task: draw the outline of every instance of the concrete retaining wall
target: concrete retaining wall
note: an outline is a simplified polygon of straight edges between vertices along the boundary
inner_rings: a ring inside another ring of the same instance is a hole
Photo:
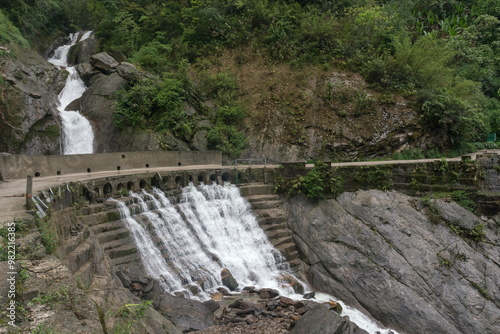
[[[115,153],[45,156],[13,155],[0,156],[0,175],[3,180],[21,179],[29,175],[40,177],[80,173],[87,173],[101,171],[134,169],[137,168],[145,168],[166,167],[200,165],[222,165],[222,154],[218,151],[144,151],[142,152],[135,152]]]

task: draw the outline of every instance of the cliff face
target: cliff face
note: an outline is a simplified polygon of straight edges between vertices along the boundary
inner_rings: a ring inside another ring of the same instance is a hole
[[[290,215],[290,227],[294,232],[294,238],[306,261],[310,266],[308,274],[314,289],[330,293],[352,305],[366,311],[385,324],[406,334],[429,333],[464,333],[491,334],[500,332],[500,280],[500,252],[499,217],[484,222],[468,211],[452,202],[433,200],[425,207],[420,200],[395,192],[385,192],[372,190],[353,193],[344,193],[335,200],[327,200],[316,203],[299,196],[290,199],[286,205]],[[457,234],[460,230],[471,237],[465,239]]]
[[[50,154],[60,154],[60,125],[57,108],[57,95],[63,86],[67,73],[60,71],[37,53],[29,49],[12,51],[8,50],[1,50],[0,63],[0,152],[27,154],[33,155]]]

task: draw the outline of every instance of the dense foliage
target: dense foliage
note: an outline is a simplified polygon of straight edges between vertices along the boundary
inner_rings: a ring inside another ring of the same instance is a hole
[[[430,133],[439,132],[442,137],[442,148],[453,148],[469,141],[483,141],[487,131],[500,133],[500,19],[500,0],[399,0],[344,0],[340,1],[324,0],[192,0],[170,1],[142,0],[7,0],[1,8],[26,36],[33,36],[39,30],[56,29],[88,20],[100,38],[103,49],[123,51],[133,62],[163,79],[138,83],[122,96],[120,113],[125,114],[124,123],[144,128],[175,127],[172,123],[181,122],[185,138],[189,136],[189,124],[182,111],[182,101],[201,103],[216,96],[217,111],[210,116],[217,126],[208,137],[211,148],[227,147],[225,151],[237,155],[242,146],[242,137],[238,130],[243,112],[236,102],[237,96],[222,90],[223,94],[217,96],[217,87],[203,87],[200,83],[211,86],[208,72],[202,79],[186,75],[186,67],[195,68],[207,57],[228,48],[239,49],[253,48],[273,62],[286,62],[293,66],[309,64],[339,67],[361,73],[374,89],[406,96],[422,114],[422,123]],[[0,38],[11,36],[9,25],[0,25]],[[135,116],[131,111],[137,104],[142,108]],[[183,70],[182,81],[171,80]],[[222,84],[224,78],[215,78]]]

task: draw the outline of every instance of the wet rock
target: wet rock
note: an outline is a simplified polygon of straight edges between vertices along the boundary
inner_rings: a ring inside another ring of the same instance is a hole
[[[85,63],[89,63],[92,55],[96,53],[97,41],[93,35],[88,38],[75,44],[75,45],[71,47],[68,53],[68,62],[69,66],[73,66],[79,64]]]
[[[303,298],[307,299],[311,299],[315,298],[315,292],[310,292],[305,294],[304,293]]]
[[[235,279],[231,273],[228,269],[223,269],[221,272],[221,278],[223,285],[230,289],[232,291],[236,290],[239,284],[238,283]]]
[[[290,332],[292,334],[317,333],[354,334],[367,334],[369,333],[361,329],[355,324],[349,321],[348,317],[342,317],[336,313],[330,310],[328,306],[323,304],[318,304],[300,318],[296,323],[294,327]]]
[[[219,287],[218,289],[217,287],[217,291],[223,295],[224,296],[231,296],[231,294],[228,289],[227,289],[223,287]]]
[[[279,292],[278,291],[274,289],[265,288],[259,290],[260,298],[265,299],[270,299],[279,296]]]
[[[76,69],[82,80],[87,87],[91,86],[93,82],[95,82],[96,81],[91,79],[98,74],[101,74],[101,72],[97,70],[87,62],[88,63],[83,63],[76,65]]]

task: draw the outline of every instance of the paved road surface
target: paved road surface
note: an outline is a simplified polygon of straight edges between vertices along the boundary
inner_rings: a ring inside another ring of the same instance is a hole
[[[74,181],[84,181],[97,178],[144,173],[168,171],[190,170],[199,169],[211,169],[224,167],[219,165],[198,165],[194,166],[146,168],[115,171],[97,172],[34,178],[33,185],[33,193],[51,187]],[[26,179],[20,179],[4,182],[0,182],[0,224],[17,219],[32,217],[24,211],[25,199]],[[361,162],[354,162],[332,163],[332,167],[357,166],[366,166],[392,164],[423,163],[435,161],[441,161],[441,159],[420,159],[418,160],[369,161]],[[484,151],[468,154],[473,160],[477,154],[485,153]],[[461,157],[445,159],[448,161],[460,161]],[[500,154],[500,150],[488,150],[486,153],[493,153]],[[254,168],[265,167],[263,166],[253,165]],[[248,168],[248,166],[240,166],[237,168]],[[267,167],[278,167],[269,164]],[[311,168],[314,165],[306,165]]]

